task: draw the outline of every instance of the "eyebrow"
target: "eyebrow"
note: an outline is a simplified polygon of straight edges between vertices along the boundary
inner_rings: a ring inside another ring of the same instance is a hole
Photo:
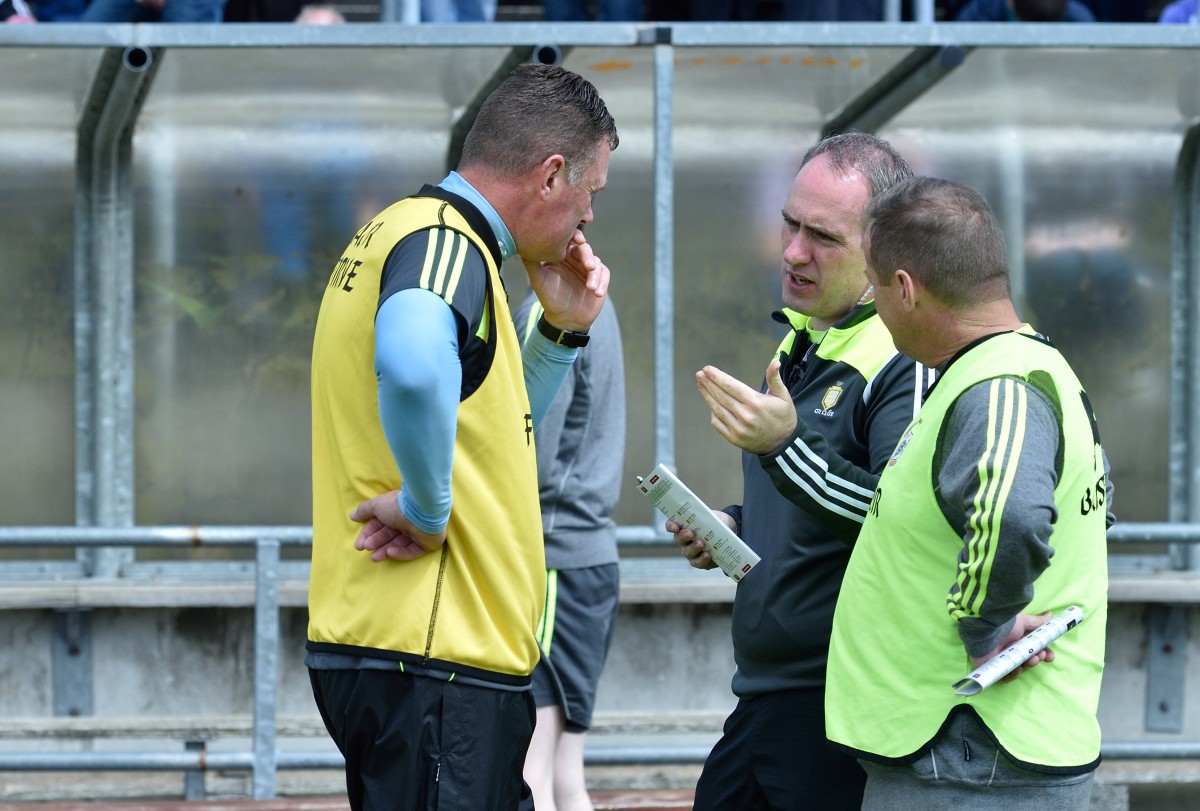
[[[811,222],[803,222],[789,214],[785,210],[780,212],[785,222],[790,225],[795,225],[828,239],[833,240],[841,244],[849,244],[849,241],[845,235],[839,232]]]

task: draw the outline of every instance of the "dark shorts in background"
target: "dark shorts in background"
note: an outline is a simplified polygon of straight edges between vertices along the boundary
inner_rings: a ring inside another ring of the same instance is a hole
[[[546,604],[542,624],[538,631],[538,640],[543,656],[531,678],[536,707],[557,706],[563,708],[567,731],[582,732],[591,726],[597,687],[610,646],[618,610],[619,584],[619,569],[616,563],[577,569],[548,570]]]

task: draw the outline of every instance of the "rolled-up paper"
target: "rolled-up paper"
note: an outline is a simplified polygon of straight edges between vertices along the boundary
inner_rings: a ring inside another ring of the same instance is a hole
[[[1029,633],[958,681],[953,686],[957,695],[968,696],[974,695],[1003,678],[1041,651],[1072,628],[1083,621],[1085,615],[1078,606],[1070,606],[1061,613]]]

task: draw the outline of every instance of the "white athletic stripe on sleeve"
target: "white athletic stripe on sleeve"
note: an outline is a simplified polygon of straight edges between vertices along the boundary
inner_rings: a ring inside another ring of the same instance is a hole
[[[787,477],[821,506],[833,513],[861,523],[865,518],[873,492],[842,478],[829,475],[828,468],[824,461],[802,441],[797,440],[775,459]],[[796,450],[802,451],[808,462]],[[855,493],[865,498],[855,499]]]

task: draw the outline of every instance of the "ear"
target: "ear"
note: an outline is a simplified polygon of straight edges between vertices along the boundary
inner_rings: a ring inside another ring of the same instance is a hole
[[[566,184],[566,169],[565,158],[560,154],[551,154],[538,166],[539,194],[542,199],[546,199],[554,190],[556,184]]]
[[[893,283],[899,286],[899,299],[902,307],[907,311],[912,311],[916,306],[916,301],[919,290],[919,283],[906,271],[902,269],[897,269],[894,273]]]

